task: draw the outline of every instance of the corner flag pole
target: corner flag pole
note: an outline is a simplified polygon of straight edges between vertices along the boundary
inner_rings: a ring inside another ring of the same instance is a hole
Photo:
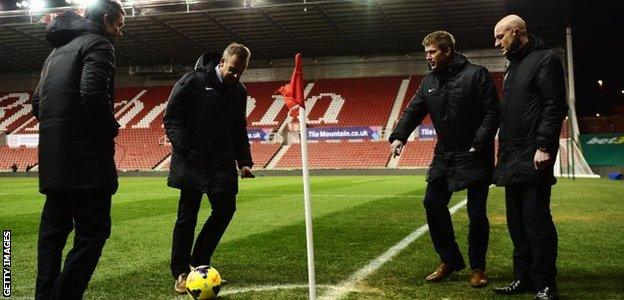
[[[299,108],[300,130],[301,141],[300,145],[301,147],[302,167],[304,191],[305,222],[306,228],[307,259],[308,265],[309,289],[309,299],[314,300],[316,299],[316,292],[315,273],[314,258],[313,235],[312,212],[310,194],[309,172],[308,163],[307,134],[307,117],[305,108],[301,106]]]
[[[309,180],[307,141],[307,117],[305,107],[305,98],[303,84],[303,63],[301,53],[295,54],[295,66],[289,83],[279,88],[277,92],[284,96],[285,104],[289,108],[289,113],[296,113],[298,108],[300,124],[300,142],[302,162],[302,167],[304,191],[305,222],[306,228],[307,260],[308,264],[309,292],[309,296],[311,300],[316,300],[316,290],[314,260],[313,236],[312,215]]]

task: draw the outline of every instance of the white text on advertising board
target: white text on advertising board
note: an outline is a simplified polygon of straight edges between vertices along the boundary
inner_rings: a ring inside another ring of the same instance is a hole
[[[624,136],[620,136],[618,137],[606,138],[602,138],[594,137],[588,141],[587,142],[588,145],[601,144],[599,145],[608,144],[624,144]]]

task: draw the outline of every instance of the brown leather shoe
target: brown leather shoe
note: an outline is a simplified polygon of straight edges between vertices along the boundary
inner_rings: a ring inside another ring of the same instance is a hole
[[[484,287],[488,284],[488,280],[487,276],[483,270],[479,269],[472,269],[470,273],[469,282],[470,286],[474,288],[480,288]]]
[[[433,273],[426,277],[426,280],[430,282],[436,282],[444,279],[448,277],[451,273],[455,271],[449,264],[442,262],[438,267]]]

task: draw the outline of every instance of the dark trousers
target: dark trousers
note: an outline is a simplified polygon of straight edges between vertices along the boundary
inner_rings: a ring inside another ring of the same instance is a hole
[[[551,186],[507,186],[505,190],[508,229],[514,246],[513,257],[514,278],[532,283],[535,289],[540,289],[547,286],[557,288],[555,279],[557,272],[556,264],[558,239],[557,234],[550,211]]]
[[[36,285],[36,299],[81,299],[84,292],[96,267],[106,240],[110,236],[111,224],[110,214],[111,204],[111,194],[93,190],[48,192],[41,217],[38,245],[38,267]],[[73,247],[66,256],[63,268],[61,271],[62,252],[69,234],[75,228],[75,234]]]
[[[179,202],[177,220],[174,227],[171,260],[170,266],[173,277],[177,278],[180,274],[189,272],[189,265],[195,266],[206,265],[210,265],[211,257],[234,214],[236,207],[236,198],[235,194],[208,194],[208,198],[212,208],[211,213],[197,237],[194,247],[193,246],[195,228],[203,194],[200,190],[189,188],[181,189],[181,194]]]
[[[434,247],[442,262],[447,263],[457,270],[462,270],[465,266],[463,257],[456,242],[450,213],[448,208],[448,204],[452,195],[452,191],[449,191],[446,179],[444,177],[428,183],[424,202],[429,230]],[[471,269],[480,269],[485,270],[486,264],[486,255],[489,238],[489,223],[486,212],[489,189],[489,184],[479,184],[468,187],[467,192],[467,208],[468,216],[470,221],[468,238],[469,246],[468,252]]]

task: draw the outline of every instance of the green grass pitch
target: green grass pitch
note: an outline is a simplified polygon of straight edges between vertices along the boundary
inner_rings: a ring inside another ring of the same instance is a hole
[[[316,255],[316,276],[319,297],[328,293],[327,286],[338,285],[426,222],[422,202],[425,186],[424,178],[419,176],[365,176],[323,177],[312,177],[311,187],[314,219],[314,239]],[[302,285],[307,284],[307,272],[302,184],[300,177],[260,177],[241,181],[236,214],[213,258],[213,265],[230,283],[222,288],[223,299],[305,299],[308,292],[306,287],[283,288],[275,290],[245,291],[248,287]],[[166,187],[165,178],[143,178],[121,177],[119,192],[113,197],[112,218],[112,234],[105,247],[102,257],[85,295],[85,299],[186,299],[175,295],[169,265],[172,230],[177,210],[178,190]],[[577,179],[561,179],[554,188],[551,207],[559,235],[558,281],[562,299],[611,299],[624,298],[624,184],[620,181]],[[503,192],[502,188],[491,188],[488,206],[491,232],[487,262],[491,285],[481,290],[468,287],[466,270],[453,274],[449,280],[434,284],[426,283],[423,278],[437,266],[438,260],[427,232],[376,271],[357,283],[355,290],[346,295],[346,299],[473,299],[494,298],[491,288],[511,281],[511,245],[506,226]],[[36,273],[36,245],[39,221],[44,197],[37,192],[37,180],[33,178],[0,178],[0,228],[12,230],[12,254],[13,294],[15,298],[33,298]],[[456,237],[467,260],[467,219],[465,207],[453,215]],[[203,201],[197,231],[210,212],[208,202]],[[465,192],[455,193],[449,207],[463,200]],[[499,299],[532,299],[529,295]],[[70,234],[65,252],[70,248],[73,238]]]

